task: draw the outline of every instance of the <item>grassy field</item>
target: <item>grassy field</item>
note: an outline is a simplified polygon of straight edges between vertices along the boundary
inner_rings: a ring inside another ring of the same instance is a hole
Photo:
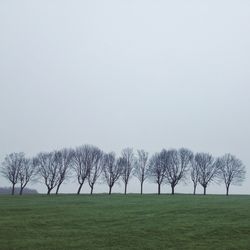
[[[178,195],[173,196],[167,195],[158,196],[154,195],[110,195],[90,195],[68,195],[50,196],[40,195],[17,197],[13,197],[2,195],[0,199],[0,249],[92,249],[211,249],[250,249],[250,196],[220,196],[210,195],[206,196]]]

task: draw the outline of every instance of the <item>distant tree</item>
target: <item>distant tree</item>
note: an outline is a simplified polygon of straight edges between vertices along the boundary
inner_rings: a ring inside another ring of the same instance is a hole
[[[73,157],[73,170],[75,171],[76,175],[79,185],[77,192],[77,194],[80,194],[82,187],[89,174],[89,173],[91,166],[92,159],[91,155],[92,147],[91,145],[82,145],[84,146],[77,147],[74,152]]]
[[[135,161],[135,165],[134,169],[133,174],[140,182],[140,192],[141,196],[143,192],[143,184],[144,182],[148,177],[149,172],[148,171],[149,166],[148,161],[148,153],[143,150],[138,150],[137,153],[137,157]]]
[[[61,185],[69,176],[69,171],[72,164],[73,151],[74,150],[65,148],[61,150],[56,152],[55,153],[55,161],[57,162],[58,168],[58,178],[56,190],[56,194],[58,194]]]
[[[20,183],[20,187],[19,194],[22,195],[24,189],[34,176],[36,172],[37,166],[37,161],[34,159],[32,159],[24,158],[19,171],[18,176],[18,180]]]
[[[2,164],[2,167],[1,172],[4,177],[10,181],[12,185],[12,189],[11,194],[14,195],[15,191],[15,185],[17,184],[18,180],[19,173],[24,161],[25,157],[24,153],[12,153],[8,155],[7,155],[4,160]]]
[[[92,167],[95,160],[95,151],[96,147],[89,145],[82,145],[84,146],[77,147],[74,152],[73,157],[73,162],[72,160],[73,166],[73,171],[74,169],[79,185],[79,189],[78,187],[77,194],[79,195],[81,191],[83,185],[85,181],[88,177],[90,173]]]
[[[193,157],[193,153],[189,150],[184,148],[182,148],[178,150],[170,150],[166,152],[161,152],[166,154],[165,159],[166,157],[166,176],[167,182],[171,185],[172,195],[174,195],[174,190],[176,185],[182,180],[186,177],[186,173],[188,172],[190,163]]]
[[[160,195],[161,191],[161,185],[163,182],[166,176],[166,163],[167,157],[166,159],[167,153],[166,155],[166,150],[162,150],[162,152],[160,153],[156,153],[150,158],[149,165],[149,177],[154,181],[152,182],[156,182],[158,186],[158,195]]]
[[[57,153],[55,152],[51,152],[47,153],[39,153],[35,159],[36,163],[37,161],[38,169],[38,174],[42,177],[47,188],[47,195],[50,195],[51,191],[58,185],[59,177],[59,163],[57,159]]]
[[[234,156],[230,154],[227,154],[222,157],[218,158],[217,163],[218,168],[219,170],[219,174],[220,178],[224,181],[226,188],[226,194],[228,197],[229,192],[229,188],[231,184],[234,185],[239,185],[244,181],[246,172],[245,167],[241,161]]]
[[[197,165],[199,169],[198,172],[199,172],[199,176],[198,180],[201,185],[202,186],[204,191],[203,194],[206,195],[206,191],[208,184],[214,180],[217,176],[218,172],[218,169],[214,159],[213,156],[207,153],[197,153],[195,156],[195,160]]]
[[[122,150],[122,155],[120,159],[119,160],[119,164],[120,164],[122,168],[122,172],[121,176],[122,180],[123,181],[125,186],[124,193],[126,196],[127,192],[127,186],[130,178],[131,178],[133,167],[134,169],[134,163],[135,159],[134,158],[133,149],[129,148],[127,148]]]
[[[111,194],[113,186],[119,179],[122,173],[122,166],[121,166],[116,159],[115,155],[113,152],[104,155],[104,164],[103,168],[104,178],[109,187],[109,195]]]
[[[194,158],[191,160],[190,169],[191,179],[193,183],[193,195],[197,194],[196,193],[196,190],[199,178],[199,167],[197,163]]]
[[[97,180],[100,176],[103,170],[104,161],[103,157],[103,153],[99,148],[95,147],[93,150],[92,155],[93,153],[93,159],[92,164],[91,164],[89,173],[88,178],[88,182],[91,190],[90,192],[91,196],[93,193],[93,189],[95,184]]]

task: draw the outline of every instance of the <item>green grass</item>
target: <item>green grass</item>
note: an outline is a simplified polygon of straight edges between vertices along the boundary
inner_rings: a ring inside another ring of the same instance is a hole
[[[157,196],[153,195],[110,195],[79,195],[67,195],[51,196],[39,195],[18,197],[4,196],[0,197],[0,249],[79,249],[181,249],[250,249],[250,196],[223,196],[209,195],[205,196],[179,195],[172,196],[168,195]]]

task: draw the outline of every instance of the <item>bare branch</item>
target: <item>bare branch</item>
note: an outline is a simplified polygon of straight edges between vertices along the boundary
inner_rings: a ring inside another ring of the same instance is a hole
[[[69,172],[70,168],[72,165],[72,161],[73,155],[74,153],[72,149],[69,149],[65,148],[63,149],[55,152],[55,161],[57,162],[58,166],[58,182],[56,190],[56,194],[58,194],[61,185],[68,177],[69,179]]]
[[[167,152],[166,161],[166,178],[168,182],[171,186],[172,192],[173,195],[174,193],[174,189],[175,187],[179,182],[180,181],[185,179],[188,169],[189,171],[189,166],[191,161],[193,157],[193,153],[190,150],[182,148],[177,151],[178,150],[170,150]]]
[[[230,154],[227,154],[222,157],[218,158],[216,163],[219,170],[219,174],[220,178],[224,181],[226,188],[226,195],[230,194],[229,193],[229,188],[231,184],[234,185],[239,185],[244,181],[246,172],[245,167],[241,161],[234,156]]]
[[[207,153],[198,153],[195,155],[195,159],[197,166],[198,164],[199,172],[199,176],[198,180],[199,182],[202,186],[204,190],[204,195],[206,195],[206,189],[209,183],[213,181],[217,176],[218,172],[218,169],[215,163],[213,156]]]
[[[111,194],[112,188],[114,185],[119,179],[122,173],[122,167],[120,163],[116,160],[115,153],[112,152],[104,155],[104,169],[103,167],[104,178],[109,187],[109,194]]]
[[[190,170],[191,179],[193,183],[194,188],[193,192],[194,196],[196,194],[196,190],[199,178],[199,167],[197,163],[194,158],[191,161],[191,166],[190,168],[191,172]]]
[[[166,150],[162,150],[161,153],[156,153],[150,158],[149,165],[149,176],[153,182],[157,183],[158,185],[158,195],[160,195],[161,191],[161,185],[166,176],[167,156],[167,152]]]
[[[58,185],[59,179],[59,170],[60,164],[58,160],[57,159],[58,155],[57,152],[52,152],[48,153],[39,153],[36,158],[36,159],[38,166],[38,172],[40,176],[44,179],[44,182],[47,188],[47,194],[49,195],[54,188],[55,187]]]
[[[137,157],[135,160],[135,165],[133,173],[134,176],[140,181],[141,187],[140,193],[142,194],[143,192],[143,185],[144,181],[148,178],[149,172],[148,167],[149,169],[148,158],[148,153],[143,150],[138,150],[137,153]]]
[[[124,182],[125,186],[124,194],[126,195],[127,191],[127,187],[129,180],[131,177],[132,171],[134,167],[134,163],[135,161],[133,151],[133,149],[129,148],[125,148],[127,149],[123,149],[122,154],[122,155],[119,160],[119,164],[121,165],[122,169],[122,173],[121,178],[122,176],[122,181]]]
[[[6,156],[2,164],[2,168],[1,171],[2,175],[12,183],[12,195],[14,195],[15,189],[15,185],[17,184],[18,180],[19,173],[25,158],[25,157],[24,153],[20,152],[22,153],[12,153]]]
[[[20,190],[19,194],[22,195],[23,193],[24,188],[27,186],[28,182],[30,182],[32,178],[35,174],[37,165],[36,166],[36,162],[32,159],[30,159],[24,158],[19,172],[18,179],[20,183]]]
[[[88,177],[88,182],[91,189],[91,194],[93,194],[93,189],[95,184],[97,180],[100,176],[103,170],[104,161],[103,156],[103,152],[99,149],[96,147],[95,146],[92,150],[93,157],[93,161],[91,165]]]
[[[78,189],[77,194],[80,194],[81,190],[82,187],[85,181],[88,177],[90,173],[91,169],[93,165],[96,160],[95,152],[97,149],[96,147],[89,145],[84,145],[75,149],[73,156],[73,170],[74,170],[79,184],[79,188]]]

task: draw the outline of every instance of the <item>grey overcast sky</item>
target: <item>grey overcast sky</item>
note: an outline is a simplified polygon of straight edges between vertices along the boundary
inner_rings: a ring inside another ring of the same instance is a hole
[[[118,154],[122,148],[130,146],[136,149],[145,149],[151,154],[164,148],[188,147],[195,152],[211,152],[215,157],[229,152],[240,158],[247,167],[247,179],[241,187],[232,187],[231,193],[250,193],[250,18],[250,0],[212,0],[206,1],[194,0],[186,1],[146,0],[68,1],[62,0],[18,1],[0,0],[0,162],[7,153],[23,151],[30,157],[38,152],[77,146],[85,143],[97,145],[105,151],[114,151]],[[208,186],[208,193],[224,193],[224,184]],[[76,184],[72,180],[62,187],[62,192],[76,192]],[[192,192],[192,184],[177,185],[176,192]],[[133,179],[128,188],[128,192],[139,192],[139,184]],[[145,192],[156,192],[156,185],[147,183],[145,187]],[[98,185],[96,191],[101,192],[108,191],[106,186]],[[41,184],[30,186],[43,192],[45,187]],[[0,176],[0,186],[7,186],[8,182]],[[113,191],[122,191],[124,186],[120,185]],[[163,192],[170,192],[169,186],[164,187]],[[83,192],[90,190],[85,186]]]

